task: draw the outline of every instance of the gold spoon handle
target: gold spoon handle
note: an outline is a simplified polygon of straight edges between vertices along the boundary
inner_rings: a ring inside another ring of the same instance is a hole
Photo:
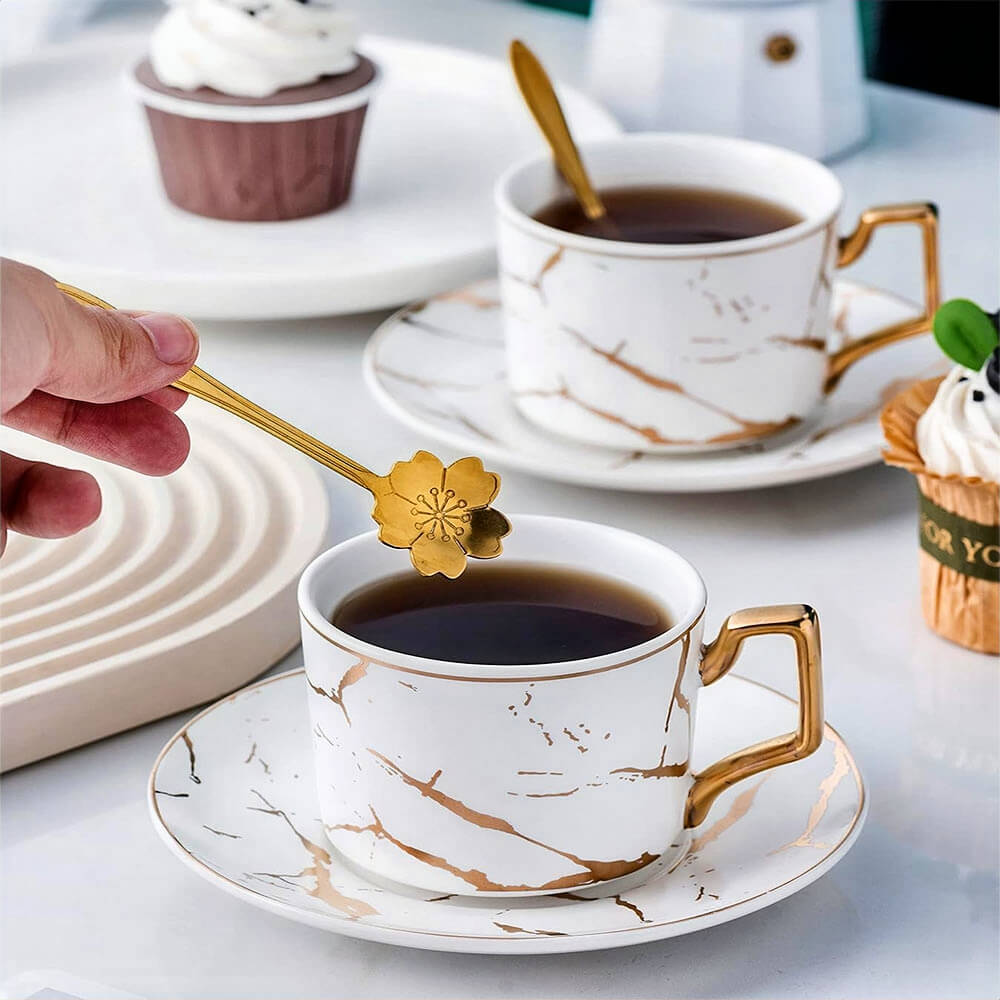
[[[232,413],[295,448],[304,454],[365,489],[372,490],[372,481],[382,478],[358,463],[243,396],[194,365],[187,373],[175,382],[174,386]]]
[[[235,415],[256,426],[365,489],[372,491],[374,484],[382,478],[353,460],[244,397],[195,365],[187,373],[175,382],[174,386]],[[63,292],[83,304],[112,309],[111,305],[91,294],[69,285],[57,281],[57,287]]]
[[[542,65],[528,47],[517,39],[510,44],[509,57],[514,74],[523,97],[551,148],[557,167],[574,192],[587,218],[593,221],[604,218],[607,214],[606,208],[591,183],[569,129],[559,101],[550,79]]]

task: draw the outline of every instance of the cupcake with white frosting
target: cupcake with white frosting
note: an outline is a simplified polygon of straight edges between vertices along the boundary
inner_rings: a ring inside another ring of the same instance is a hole
[[[922,606],[925,620],[937,633],[973,650],[1000,653],[1000,402],[1000,351],[997,320],[966,299],[954,299],[941,306],[934,318],[934,333],[940,347],[957,364],[947,376],[918,383],[892,400],[882,413],[882,425],[888,445],[883,456],[888,463],[905,468],[916,476],[920,497],[920,563]]]
[[[375,64],[355,51],[357,28],[355,16],[324,0],[168,0],[170,9],[152,34],[149,53],[127,76],[145,107],[167,196],[177,206],[200,215],[229,220],[258,221],[293,219],[333,210],[349,196],[366,109],[378,76]]]

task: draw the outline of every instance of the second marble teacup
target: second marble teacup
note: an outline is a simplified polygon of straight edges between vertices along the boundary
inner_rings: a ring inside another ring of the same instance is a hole
[[[717,796],[735,782],[810,754],[821,744],[823,723],[818,622],[813,610],[803,605],[748,609],[730,616],[709,646],[701,645],[707,594],[697,570],[675,552],[640,536],[593,523],[559,518],[520,516],[499,561],[474,568],[483,574],[520,562],[571,573],[598,570],[607,580],[641,590],[664,609],[667,630],[635,646],[598,656],[544,663],[491,663],[473,650],[463,663],[432,659],[369,643],[330,623],[345,600],[399,573],[399,555],[378,542],[375,532],[343,542],[314,561],[300,579],[299,601],[320,814],[330,842],[343,857],[372,877],[441,894],[516,896],[598,887],[612,893],[684,858],[690,829],[702,823]],[[746,638],[766,633],[790,634],[797,649],[800,706],[797,731],[742,749],[695,774],[690,757],[700,689],[726,675]],[[462,579],[445,584],[461,595]]]
[[[499,253],[509,382],[521,414],[544,428],[587,443],[639,451],[689,451],[731,446],[772,435],[807,419],[851,363],[878,347],[927,330],[938,300],[935,208],[927,203],[867,209],[849,237],[836,235],[843,193],[835,176],[820,163],[776,147],[735,139],[689,134],[628,135],[584,146],[582,153],[598,190],[658,185],[733,193],[783,206],[801,221],[764,235],[713,243],[649,244],[581,235],[542,224],[533,216],[567,192],[548,155],[514,165],[498,182]],[[840,345],[828,321],[832,273],[860,256],[878,225],[914,222],[922,229],[926,299],[923,315]]]

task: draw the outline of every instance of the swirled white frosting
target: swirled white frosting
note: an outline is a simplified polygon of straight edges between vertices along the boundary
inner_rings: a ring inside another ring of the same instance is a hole
[[[956,366],[941,383],[931,404],[918,421],[916,431],[917,446],[921,457],[928,470],[942,476],[955,475],[980,478],[992,482],[1000,482],[1000,395],[993,391],[985,378],[985,364],[982,371],[974,372]]]
[[[155,74],[165,85],[188,90],[206,86],[227,94],[250,97],[266,97],[283,88],[311,83],[323,76],[351,71],[359,62],[353,48],[357,35],[356,17],[319,0],[168,0],[171,8],[153,32],[149,57]]]

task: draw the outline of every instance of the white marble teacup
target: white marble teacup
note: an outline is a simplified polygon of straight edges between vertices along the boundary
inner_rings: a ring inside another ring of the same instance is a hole
[[[691,451],[731,446],[771,435],[808,418],[850,363],[877,347],[927,330],[938,300],[935,208],[929,204],[894,205],[866,210],[850,237],[836,237],[843,191],[835,176],[820,163],[783,149],[743,140],[692,134],[638,134],[587,144],[581,151],[597,188],[667,185],[723,190],[765,199],[794,210],[802,221],[790,227],[760,236],[720,243],[659,245],[606,240],[561,231],[536,221],[532,215],[567,191],[547,154],[516,164],[501,177],[496,187],[501,285],[510,387],[520,413],[541,427],[590,444],[650,452]],[[859,257],[877,226],[903,222],[917,223],[923,234],[926,303],[922,317],[895,325],[848,346],[836,343],[828,319],[832,272]]]
[[[502,558],[601,573],[642,588],[668,611],[672,628],[642,645],[613,654],[576,661],[505,666],[433,661],[362,642],[330,624],[331,613],[350,593],[399,571],[399,554],[379,543],[374,532],[343,542],[316,559],[300,579],[299,600],[320,814],[331,845],[349,862],[374,879],[443,894],[517,896],[597,887],[610,892],[679,862],[687,849],[689,829],[701,824],[718,793],[739,780],[810,754],[820,745],[823,725],[818,624],[813,610],[803,605],[751,609],[729,616],[715,641],[702,647],[706,589],[695,568],[673,551],[640,536],[593,523],[558,518],[520,516]],[[740,751],[694,775],[689,761],[699,688],[725,675],[745,638],[763,633],[789,633],[797,644],[800,697],[799,730]]]

